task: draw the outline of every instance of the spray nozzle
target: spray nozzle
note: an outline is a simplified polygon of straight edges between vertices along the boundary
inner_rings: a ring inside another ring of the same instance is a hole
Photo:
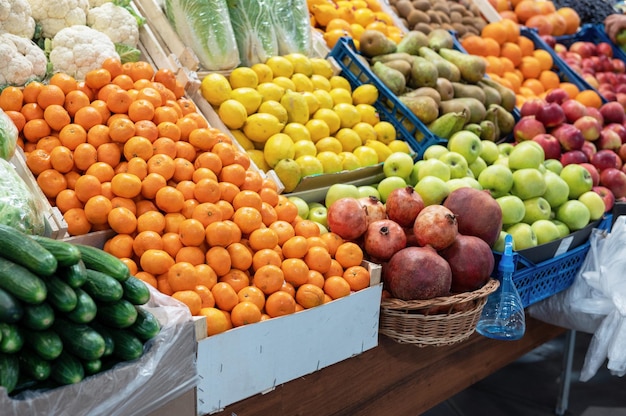
[[[505,237],[504,247],[504,251],[498,266],[499,271],[505,273],[511,273],[515,271],[515,266],[513,260],[513,240],[511,234],[506,234]]]

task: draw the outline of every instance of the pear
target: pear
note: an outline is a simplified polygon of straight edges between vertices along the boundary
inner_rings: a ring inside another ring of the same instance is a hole
[[[404,93],[406,89],[406,79],[403,74],[399,71],[395,69],[388,66],[381,62],[375,62],[371,68],[374,73],[387,87],[394,94],[398,96]]]
[[[375,57],[375,56],[387,54],[395,52],[397,47],[396,43],[388,38],[381,32],[376,30],[367,29],[361,34],[360,41],[360,52],[365,56],[371,58]]]
[[[484,103],[486,98],[484,90],[479,86],[472,84],[468,84],[457,82],[453,82],[452,84],[454,91],[454,98],[471,97],[475,98]]]
[[[410,111],[421,121],[426,124],[430,123],[438,117],[439,113],[439,109],[437,103],[433,98],[426,96],[401,96],[397,98],[410,109]]]
[[[282,183],[284,187],[285,192],[292,192],[296,188],[300,181],[302,176],[301,173],[301,168],[299,164],[293,159],[281,159],[274,167],[274,171]]]
[[[437,80],[435,88],[439,92],[442,101],[448,100],[454,98],[454,90],[452,86],[451,81],[446,78],[440,76]]]
[[[428,129],[437,136],[448,140],[455,132],[462,130],[468,119],[468,114],[463,111],[459,112],[451,112],[442,115],[432,122],[428,124]]]
[[[372,63],[379,61],[386,63],[390,61],[401,59],[406,61],[411,64],[415,56],[405,52],[396,51],[396,52],[380,55],[375,56],[370,59]]]
[[[466,54],[456,50],[448,48],[441,48],[438,52],[440,56],[457,66],[461,74],[462,79],[470,83],[475,84],[484,78],[486,70],[486,62],[482,57],[473,55]]]
[[[428,96],[434,99],[438,106],[442,99],[440,94],[435,88],[429,87],[420,87],[410,91],[402,95],[407,96]]]
[[[428,44],[427,46],[435,51],[439,51],[441,48],[445,48],[452,49],[454,46],[454,39],[452,34],[448,30],[440,28],[434,28],[427,36],[428,40]]]
[[[501,134],[506,135],[512,132],[514,127],[516,123],[514,116],[502,106],[497,104],[492,104],[488,106],[488,110],[495,109],[496,117],[496,123],[499,129]]]
[[[418,55],[420,47],[428,45],[428,37],[425,33],[416,30],[412,30],[407,33],[400,41],[397,46],[397,52],[403,52],[407,53],[411,55]]]
[[[480,122],[481,132],[479,136],[482,140],[486,140],[495,142],[499,139],[500,133],[497,126],[493,121],[486,119]]]
[[[498,90],[492,87],[485,84],[476,84],[481,87],[485,95],[484,103],[487,107],[492,104],[496,104],[500,105],[502,102],[502,98]]]
[[[436,65],[438,71],[439,77],[443,77],[453,82],[460,81],[461,77],[460,71],[458,67],[442,57],[437,52],[433,50],[428,47],[421,47],[419,50],[419,55],[425,58]]]
[[[391,68],[395,69],[402,73],[404,77],[408,79],[411,76],[412,64],[407,61],[403,59],[394,59],[396,60],[392,60],[384,62],[384,64]]]
[[[501,99],[500,105],[505,109],[510,112],[515,109],[516,101],[516,96],[514,92],[509,88],[505,87],[491,79],[485,77],[480,81],[478,83],[479,86],[487,86],[491,87],[495,89],[500,93]]]
[[[411,67],[411,75],[408,83],[411,88],[428,87],[432,87],[436,86],[437,79],[439,76],[437,68],[435,64],[419,56],[416,56]]]

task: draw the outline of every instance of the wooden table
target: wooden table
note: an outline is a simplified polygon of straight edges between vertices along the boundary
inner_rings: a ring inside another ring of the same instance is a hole
[[[563,334],[567,330],[527,317],[526,335],[519,341],[497,341],[475,334],[465,342],[443,347],[420,347],[398,343],[381,334],[378,346],[359,355],[280,386],[268,393],[254,396],[226,407],[218,416],[256,416],[279,415],[317,416],[336,415],[415,415],[420,414],[512,362],[546,342]]]

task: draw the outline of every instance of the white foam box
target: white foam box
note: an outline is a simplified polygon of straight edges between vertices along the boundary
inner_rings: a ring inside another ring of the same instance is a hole
[[[199,379],[197,387],[197,415],[204,415],[223,410],[226,406],[260,393],[267,393],[282,384],[362,353],[377,346],[381,295],[382,291],[381,265],[366,263],[370,271],[370,287],[320,306],[295,313],[246,326],[235,328],[218,335],[213,335],[198,342],[197,363]]]

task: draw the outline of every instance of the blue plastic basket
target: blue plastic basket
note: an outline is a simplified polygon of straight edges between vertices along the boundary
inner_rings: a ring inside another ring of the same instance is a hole
[[[393,124],[400,138],[408,143],[413,150],[415,150],[417,159],[422,159],[424,151],[433,144],[446,144],[446,140],[434,135],[421,120],[402,103],[397,98],[376,75],[372,72],[367,64],[362,62],[353,42],[351,37],[341,37],[328,56],[333,58],[342,71],[341,75],[348,80],[353,88],[366,84],[373,84],[379,90],[379,98],[374,105],[382,119]],[[421,133],[423,137],[419,142],[416,138],[416,133]]]

